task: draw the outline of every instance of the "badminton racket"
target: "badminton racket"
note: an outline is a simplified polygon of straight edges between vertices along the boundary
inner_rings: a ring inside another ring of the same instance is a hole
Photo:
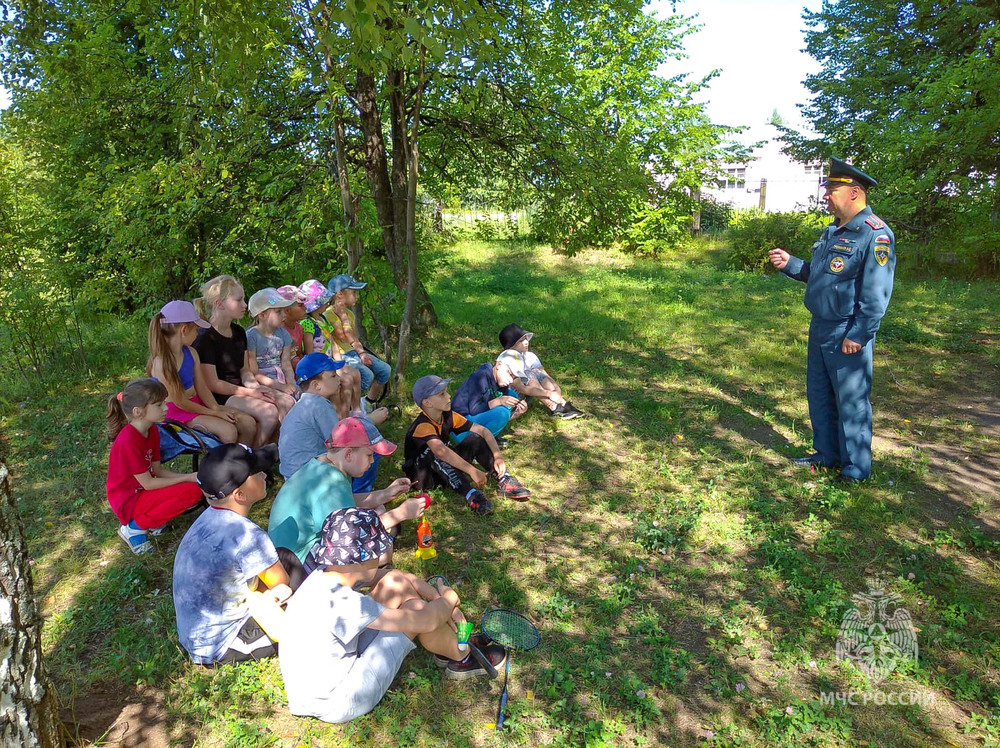
[[[521,614],[509,609],[495,608],[484,613],[481,620],[481,627],[485,635],[494,642],[504,647],[506,651],[505,678],[499,702],[495,726],[495,730],[502,730],[505,718],[505,709],[508,698],[508,687],[509,667],[513,651],[528,651],[536,647],[540,641],[540,633],[533,623]]]

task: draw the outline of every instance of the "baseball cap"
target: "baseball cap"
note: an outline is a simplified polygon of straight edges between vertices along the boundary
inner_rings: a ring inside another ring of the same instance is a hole
[[[278,459],[277,445],[271,444],[254,449],[239,443],[220,445],[212,449],[202,458],[197,475],[198,484],[211,500],[222,500],[245,483],[250,476],[262,471],[268,471],[275,465]]]
[[[313,352],[303,357],[299,362],[295,368],[296,383],[300,385],[324,371],[335,371],[344,367],[346,363],[342,360],[336,361],[327,355],[321,352]]]
[[[511,323],[502,329],[499,335],[499,340],[504,349],[511,349],[519,342],[521,338],[526,337],[529,341],[535,333],[526,331],[515,323]]]
[[[346,274],[340,274],[333,277],[328,284],[328,288],[333,295],[342,290],[349,289],[359,290],[365,288],[367,284],[358,281],[350,275]]]
[[[277,293],[285,299],[292,301],[293,303],[305,303],[307,297],[301,290],[299,287],[291,284],[286,284],[276,289]]]
[[[312,312],[329,302],[333,295],[331,291],[318,280],[314,279],[310,279],[301,284],[299,290],[306,296],[305,307],[307,312]]]
[[[505,350],[497,357],[496,361],[502,363],[506,364],[514,376],[523,380],[527,376],[524,368],[524,364],[518,352],[514,350]]]
[[[366,418],[352,417],[340,421],[333,427],[330,437],[324,444],[328,448],[361,447],[370,447],[374,453],[384,456],[388,456],[396,450],[397,445],[384,439],[374,424]]]
[[[284,297],[274,287],[268,287],[258,291],[251,296],[248,302],[248,310],[251,317],[255,317],[261,313],[271,308],[285,308],[290,306],[295,302]]]
[[[412,394],[415,404],[420,406],[423,400],[439,393],[445,389],[452,380],[440,377],[436,375],[427,375],[418,379],[414,384],[412,390]]]
[[[194,306],[191,302],[182,300],[173,300],[164,305],[160,310],[162,317],[161,323],[174,324],[193,323],[202,328],[207,328],[211,325],[199,316]]]
[[[308,553],[306,564],[306,568],[321,568],[327,566],[343,566],[362,563],[373,558],[378,558],[392,547],[392,538],[384,527],[375,509],[348,507],[331,512],[323,522],[319,539]]]

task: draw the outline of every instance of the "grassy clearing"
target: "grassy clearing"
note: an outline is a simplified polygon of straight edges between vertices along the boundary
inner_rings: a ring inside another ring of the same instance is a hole
[[[440,555],[432,563],[416,562],[409,528],[399,541],[398,565],[423,574],[446,573],[472,613],[499,604],[522,609],[540,625],[543,645],[513,662],[507,734],[491,731],[499,684],[446,682],[424,653],[411,654],[383,704],[366,717],[340,728],[291,717],[284,706],[280,673],[275,662],[206,671],[187,663],[176,644],[170,588],[172,553],[190,519],[158,539],[158,555],[137,560],[124,549],[102,492],[107,451],[101,433],[104,397],[145,361],[143,324],[113,323],[91,347],[92,379],[71,374],[45,398],[29,398],[8,386],[1,423],[35,564],[37,590],[45,605],[47,655],[69,715],[90,731],[109,727],[126,697],[150,704],[179,745],[688,745],[996,745],[1000,734],[998,499],[988,466],[997,452],[997,422],[986,418],[1000,383],[996,296],[987,284],[901,280],[878,343],[875,379],[876,474],[861,488],[839,490],[823,475],[797,472],[782,458],[805,451],[810,442],[804,392],[806,310],[801,305],[802,286],[786,279],[722,271],[706,247],[666,264],[598,254],[567,259],[535,245],[466,243],[431,256],[429,285],[443,324],[420,344],[411,376],[434,372],[461,380],[494,350],[497,330],[511,320],[537,333],[532,346],[589,418],[557,422],[534,409],[512,429],[507,461],[536,495],[525,505],[503,504],[485,521],[444,497],[430,511]],[[865,677],[833,656],[838,627],[852,597],[879,573],[900,593],[919,630],[920,663],[884,681],[881,690],[932,694],[931,706],[826,705],[817,700],[821,691],[867,690]],[[389,482],[402,456],[389,459],[382,479]],[[400,440],[406,423],[396,421],[385,434]],[[253,517],[266,521],[267,502]]]

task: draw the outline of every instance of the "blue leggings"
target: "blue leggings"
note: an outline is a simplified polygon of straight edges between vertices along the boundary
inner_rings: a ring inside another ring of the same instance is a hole
[[[465,418],[484,427],[490,431],[494,437],[498,436],[509,423],[513,409],[507,406],[497,406],[480,414],[472,415],[466,415]],[[468,431],[460,434],[452,434],[452,440],[457,443],[461,443],[472,432]]]

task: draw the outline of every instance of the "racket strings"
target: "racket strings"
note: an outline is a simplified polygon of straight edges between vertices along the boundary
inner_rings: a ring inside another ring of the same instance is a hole
[[[483,632],[496,643],[508,648],[526,651],[534,648],[540,642],[540,634],[537,628],[525,617],[513,611],[495,609],[484,614],[481,624]]]

